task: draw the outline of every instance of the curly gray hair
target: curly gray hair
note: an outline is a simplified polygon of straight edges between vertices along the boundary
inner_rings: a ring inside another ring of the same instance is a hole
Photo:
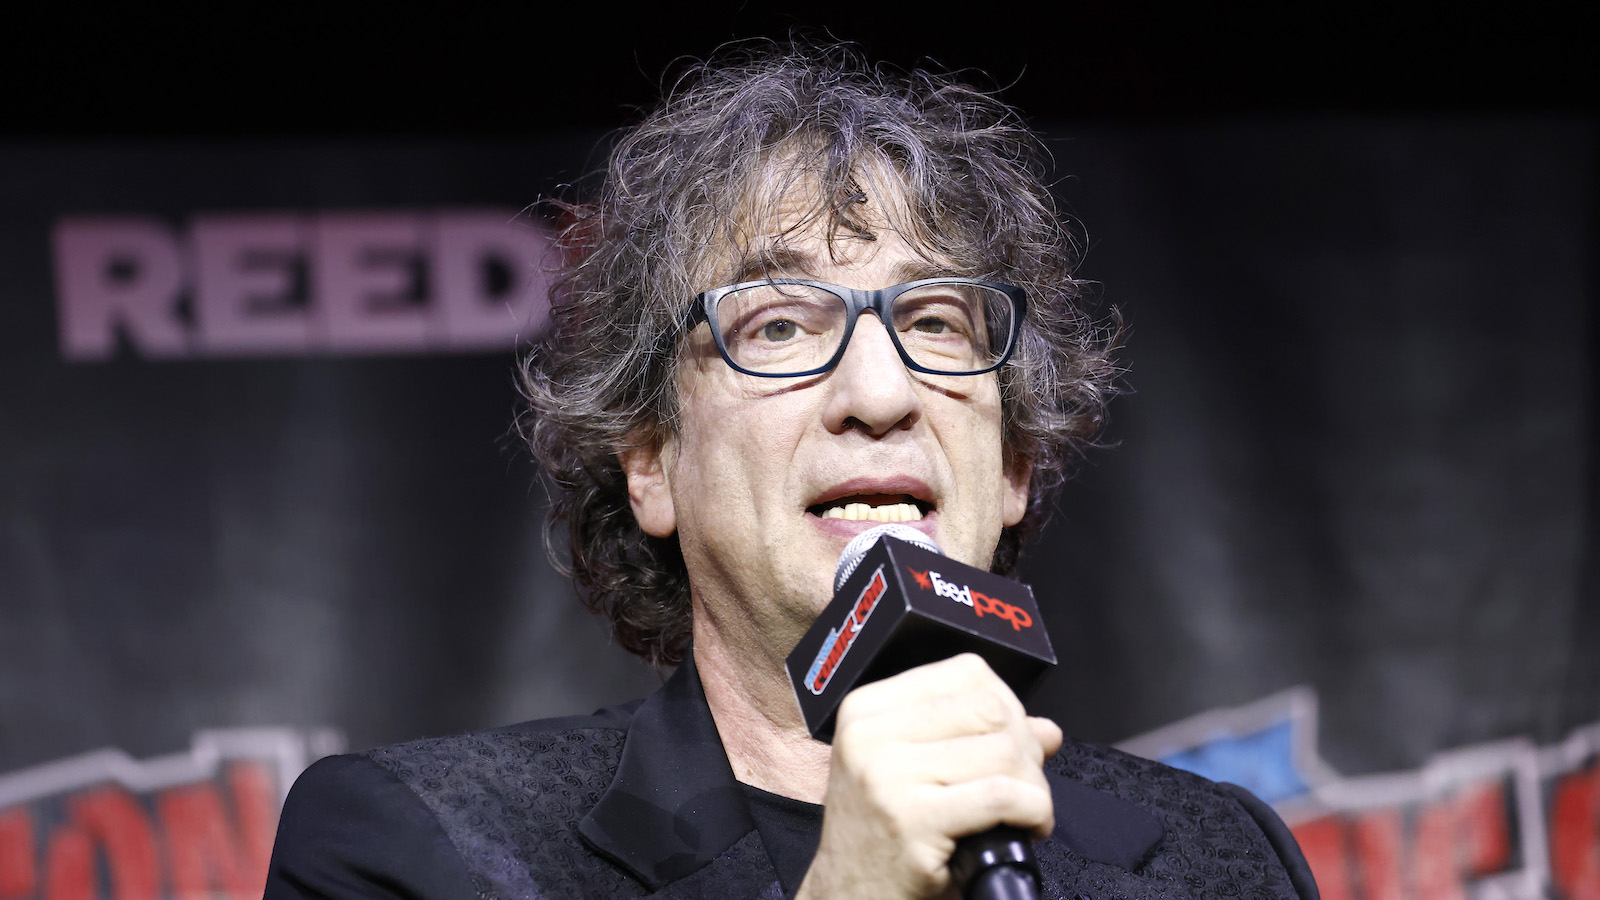
[[[629,446],[661,440],[672,432],[676,408],[675,377],[683,312],[694,295],[727,279],[776,204],[798,186],[814,204],[793,231],[822,223],[824,233],[873,237],[850,213],[868,181],[878,196],[897,197],[898,228],[921,254],[963,274],[1006,281],[1025,288],[1031,301],[1016,353],[999,373],[1006,458],[1032,465],[1029,514],[1003,533],[992,564],[996,572],[1013,572],[1024,535],[1042,519],[1045,501],[1099,429],[1116,371],[1111,355],[1121,326],[1114,312],[1101,324],[1086,312],[1084,283],[1074,278],[1075,246],[1044,183],[1041,147],[1013,110],[988,94],[929,71],[902,73],[867,64],[851,47],[767,46],[741,49],[692,70],[656,111],[617,140],[596,200],[561,205],[566,222],[557,245],[565,262],[552,290],[552,317],[547,339],[523,361],[519,379],[529,405],[521,423],[523,435],[556,487],[545,542],[555,560],[563,525],[572,573],[589,608],[608,617],[619,644],[653,664],[679,662],[690,638],[689,582],[677,540],[647,537],[633,519],[618,453]]]

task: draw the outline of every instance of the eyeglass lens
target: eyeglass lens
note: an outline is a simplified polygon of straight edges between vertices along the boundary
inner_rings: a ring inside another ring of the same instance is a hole
[[[764,284],[729,293],[718,303],[717,320],[724,348],[738,366],[754,372],[774,374],[807,372],[826,365],[838,349],[847,328],[848,307],[842,298],[815,286],[787,284]],[[944,374],[965,374],[989,368],[1003,355],[1015,313],[1012,299],[1002,291],[971,284],[937,284],[918,287],[897,296],[891,307],[892,329],[901,346],[916,364]]]

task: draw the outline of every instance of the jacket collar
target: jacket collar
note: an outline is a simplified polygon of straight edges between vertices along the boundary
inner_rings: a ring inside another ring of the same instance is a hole
[[[1056,824],[1051,840],[1066,846],[1083,858],[1134,871],[1165,834],[1164,826],[1154,815],[1130,802],[1047,769],[1046,777],[1051,789]]]
[[[595,848],[655,891],[715,861],[756,828],[711,717],[691,653],[659,691],[644,701],[633,714],[615,779],[579,826],[580,833]],[[1048,770],[1057,824],[1052,838],[1084,858],[1133,871],[1165,834],[1157,817],[1132,803]],[[764,876],[775,878],[763,853],[753,855]]]
[[[581,835],[597,849],[654,890],[696,871],[722,854],[755,828],[718,736],[691,653],[658,692],[646,699],[635,712],[629,725],[616,777],[590,813],[578,824]]]

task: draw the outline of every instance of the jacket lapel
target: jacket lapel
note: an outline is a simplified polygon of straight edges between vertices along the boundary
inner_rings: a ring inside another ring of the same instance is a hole
[[[757,900],[782,900],[784,892],[758,831],[753,830],[714,860],[649,897],[655,900],[717,898],[753,898]]]
[[[1165,828],[1155,816],[1132,803],[1047,769],[1046,776],[1052,792],[1056,824],[1052,838],[1086,859],[1133,871],[1165,834]]]
[[[615,862],[654,891],[700,870],[752,834],[755,852],[734,854],[722,862],[736,869],[764,868],[767,882],[776,880],[727,759],[705,700],[691,654],[659,691],[640,704],[628,729],[616,777],[590,813],[579,824],[579,832],[595,850]]]

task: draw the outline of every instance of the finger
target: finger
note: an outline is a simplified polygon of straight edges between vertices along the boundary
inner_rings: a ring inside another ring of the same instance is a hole
[[[1036,839],[1047,837],[1054,828],[1053,802],[1047,786],[1003,776],[993,776],[958,784],[923,788],[917,805],[928,827],[952,838],[978,833],[1002,824],[1011,825],[1028,831]]]
[[[944,741],[900,746],[895,754],[881,754],[863,767],[866,779],[887,784],[914,785],[930,784],[951,785],[998,776],[1010,777],[1048,788],[1042,769],[1043,751],[1028,733],[1008,732],[967,736]]]
[[[849,693],[841,704],[839,714],[865,717],[927,701],[942,695],[967,690],[994,690],[1020,713],[1022,705],[1011,690],[979,656],[967,653],[911,669],[857,688]]]
[[[944,740],[962,736],[1000,732],[1013,727],[1027,728],[1022,712],[1010,703],[1008,698],[989,690],[961,690],[926,698],[920,701],[863,715],[859,707],[841,708],[836,732],[847,740],[861,741],[870,747],[885,741],[923,742]]]
[[[1046,759],[1059,752],[1064,742],[1064,734],[1062,728],[1049,718],[1029,716],[1027,721]]]

